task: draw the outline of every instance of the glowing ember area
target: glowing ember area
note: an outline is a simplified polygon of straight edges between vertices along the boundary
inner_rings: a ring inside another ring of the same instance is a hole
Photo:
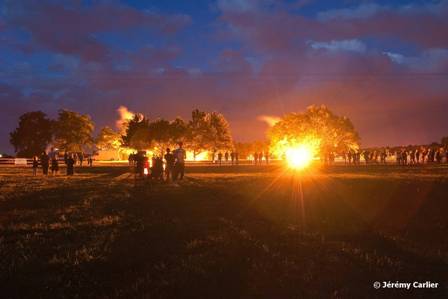
[[[311,163],[314,157],[313,151],[311,147],[303,144],[296,147],[290,148],[286,150],[285,154],[288,165],[292,168],[298,169],[302,169],[308,167]]]

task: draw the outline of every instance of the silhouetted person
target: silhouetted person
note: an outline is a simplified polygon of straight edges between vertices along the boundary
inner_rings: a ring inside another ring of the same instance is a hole
[[[229,157],[229,153],[226,151],[224,155],[226,164],[228,163]]]
[[[263,153],[261,152],[259,152],[258,155],[258,160],[259,164],[262,164],[263,157]]]
[[[408,163],[408,152],[405,150],[403,150],[402,153],[402,163],[403,165],[407,165]]]
[[[39,157],[35,156],[33,157],[32,166],[33,172],[33,176],[36,176],[37,175],[37,171],[39,163],[38,158]]]
[[[218,155],[218,162],[221,167],[222,164],[222,158],[223,156],[221,152],[219,152]]]
[[[380,155],[380,160],[382,164],[386,164],[386,162],[387,154],[385,150],[383,150]]]
[[[364,151],[363,154],[363,155],[365,162],[366,166],[369,162],[369,158],[370,156],[368,151]]]
[[[51,169],[52,175],[56,175],[58,173],[59,169],[59,167],[57,157],[53,157],[51,161]]]
[[[163,162],[162,158],[158,157],[153,157],[152,161],[151,174],[151,178],[157,180],[162,181],[163,179]]]
[[[184,149],[183,148],[183,144],[184,143],[180,142],[178,143],[179,147],[174,151],[175,163],[175,173],[173,177],[173,180],[177,180],[178,178],[181,180],[183,179],[185,170],[185,165],[186,153]]]
[[[49,156],[45,153],[47,152],[43,152],[41,156],[41,162],[43,175],[48,175],[49,165]]]
[[[413,150],[412,149],[409,153],[409,157],[410,161],[409,161],[411,165],[414,165],[415,163],[415,151]]]
[[[265,160],[266,164],[269,164],[269,153],[267,150],[265,153]]]
[[[442,154],[440,149],[436,150],[435,156],[436,162],[440,164],[442,160]]]
[[[73,155],[69,155],[71,156],[68,156],[66,161],[67,167],[66,172],[67,176],[72,176],[74,173],[74,169],[75,161],[73,157]]]
[[[426,162],[424,161],[427,161],[427,156],[428,152],[426,148],[424,148],[422,152],[422,164]]]
[[[256,151],[253,155],[254,159],[254,164],[257,164],[258,162],[258,154]]]
[[[164,156],[166,164],[165,167],[165,175],[167,183],[169,180],[170,182],[170,178],[172,179],[173,174],[174,170],[175,159],[173,154],[171,152],[170,148],[168,148],[166,149],[166,153]]]
[[[145,156],[144,152],[138,152],[134,157],[135,173],[142,177],[144,176],[145,160]]]
[[[87,159],[89,167],[93,167],[93,159],[92,155],[89,155],[88,160]]]
[[[234,165],[235,159],[235,153],[232,151],[230,154],[231,160],[231,164]]]
[[[80,152],[78,156],[79,160],[79,163],[82,168],[83,165],[84,155],[81,151],[81,154]]]
[[[69,155],[67,151],[65,151],[64,156],[64,163],[67,164],[67,162]]]

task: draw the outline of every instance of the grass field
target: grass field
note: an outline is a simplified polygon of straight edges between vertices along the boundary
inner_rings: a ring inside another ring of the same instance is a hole
[[[156,184],[152,186],[140,181],[136,182],[126,166],[82,168],[74,177],[32,177],[29,168],[0,168],[0,298],[116,298],[321,298],[416,297],[448,297],[448,166],[401,167],[395,166],[346,167],[337,166],[324,170],[314,170],[299,176],[276,166],[232,166],[220,167],[198,166],[187,168],[187,178],[178,184]],[[431,281],[440,283],[438,289],[415,289],[411,290],[373,289],[373,281],[390,281],[395,282]]]

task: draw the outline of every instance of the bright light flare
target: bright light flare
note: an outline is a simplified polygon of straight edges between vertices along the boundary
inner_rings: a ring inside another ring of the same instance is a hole
[[[307,144],[303,144],[295,147],[288,148],[285,153],[286,159],[289,166],[290,167],[296,169],[303,169],[309,166],[313,160],[314,156],[314,152],[312,148],[312,147],[305,145]]]

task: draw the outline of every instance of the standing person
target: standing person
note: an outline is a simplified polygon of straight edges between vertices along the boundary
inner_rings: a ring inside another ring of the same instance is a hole
[[[166,161],[165,168],[165,174],[166,182],[169,182],[171,177],[172,178],[173,178],[174,170],[175,158],[173,154],[171,152],[170,148],[167,148],[166,150],[166,154],[164,155],[165,163]]]
[[[56,175],[58,173],[59,169],[58,161],[57,156],[58,155],[54,155],[52,159],[51,160],[51,169],[52,175]]]
[[[363,154],[363,155],[365,162],[366,166],[369,162],[369,158],[370,156],[368,151],[364,151]]]
[[[224,155],[226,164],[228,163],[229,157],[229,153],[226,151]]]
[[[145,162],[146,152],[139,151],[134,157],[135,173],[137,175],[140,177],[143,177],[144,175]]]
[[[84,156],[83,152],[80,152],[79,155],[79,162],[81,167],[82,167],[84,158]]]
[[[259,164],[262,164],[263,157],[263,153],[261,152],[259,152],[258,156],[258,160]]]
[[[74,167],[75,161],[72,155],[69,155],[66,161],[67,167],[66,172],[67,176],[70,176],[74,174]]]
[[[409,153],[410,160],[410,164],[413,165],[415,164],[415,150],[411,150]]]
[[[265,153],[265,160],[266,164],[269,164],[269,153],[267,150]]]
[[[219,152],[218,155],[218,160],[220,167],[222,164],[222,156],[223,156],[221,152]]]
[[[33,157],[32,166],[33,172],[33,176],[36,176],[37,175],[37,171],[39,163],[38,158],[39,157],[35,156]]]
[[[435,153],[435,155],[437,163],[439,163],[440,164],[442,160],[442,154],[440,149],[437,149]]]
[[[424,164],[427,156],[428,152],[426,148],[423,148],[422,153],[422,164]]]
[[[157,181],[163,181],[164,170],[163,169],[163,161],[161,157],[157,156],[153,156],[152,161],[151,174],[151,178]]]
[[[184,149],[183,148],[183,144],[184,143],[180,142],[178,143],[179,147],[174,151],[175,165],[175,174],[173,178],[173,180],[177,180],[179,176],[180,181],[181,180],[182,180],[184,176],[185,166],[186,153]]]
[[[256,165],[258,162],[258,154],[256,151],[253,155],[254,159],[254,164]]]
[[[382,164],[386,164],[386,160],[387,156],[386,150],[383,150],[381,153],[380,159]]]
[[[239,163],[239,153],[237,152],[235,152],[235,162],[237,166]]]
[[[235,159],[235,154],[233,151],[230,153],[231,161],[231,165],[234,165]]]
[[[45,153],[47,152],[43,152],[41,156],[41,162],[43,175],[48,175],[49,165],[49,156]]]
[[[421,163],[420,162],[420,149],[417,148],[415,152],[416,165],[417,164]]]
[[[348,164],[351,164],[352,160],[352,153],[350,149],[347,154]]]
[[[88,160],[88,165],[91,167],[93,167],[93,159],[92,155],[89,155]]]
[[[64,163],[67,164],[67,162],[69,155],[67,151],[65,151],[64,156]]]
[[[408,154],[406,150],[403,150],[402,153],[402,163],[403,165],[407,165],[408,163]]]

